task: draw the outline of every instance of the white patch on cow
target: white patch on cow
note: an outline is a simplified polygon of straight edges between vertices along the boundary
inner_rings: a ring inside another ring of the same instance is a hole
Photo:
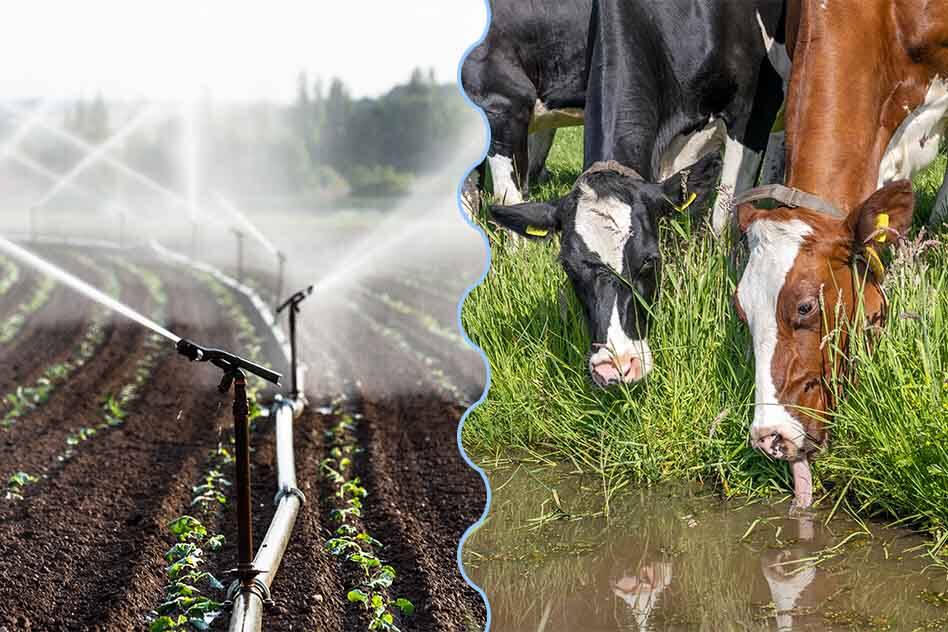
[[[778,431],[802,450],[805,433],[801,423],[789,414],[783,405],[779,404],[771,370],[778,337],[777,310],[778,296],[795,261],[801,245],[813,229],[800,219],[783,222],[762,219],[752,223],[747,232],[750,255],[738,288],[738,298],[744,311],[753,340],[755,359],[755,413],[751,431],[767,429],[770,432]]]
[[[770,36],[767,31],[759,11],[755,13],[769,61],[774,69],[783,80],[785,90],[790,77],[791,67],[791,61],[785,46],[777,42],[774,37]]]
[[[493,189],[494,202],[499,204],[510,205],[522,203],[523,199],[515,174],[513,160],[509,157],[503,156],[498,154],[487,158]]]
[[[534,110],[528,129],[529,133],[533,133],[549,129],[554,129],[564,127],[579,126],[584,124],[584,111],[580,108],[572,108],[548,109],[546,105],[541,101],[538,98],[535,103]]]
[[[712,118],[705,127],[690,134],[684,135],[679,135],[672,139],[662,156],[660,162],[659,181],[663,181],[684,169],[696,163],[707,154],[718,151],[725,146],[727,135],[726,127],[723,120]]]
[[[712,230],[717,235],[721,235],[726,229],[730,221],[732,208],[732,197],[754,187],[762,156],[759,152],[755,152],[728,135],[725,146],[720,186],[721,193],[717,196],[712,214]]]
[[[948,123],[948,80],[935,77],[929,87],[924,101],[905,118],[890,140],[880,165],[877,185],[879,188],[892,181],[909,178],[932,162],[936,157]]]
[[[629,338],[622,327],[618,307],[618,299],[614,303],[610,319],[605,346],[596,351],[590,358],[590,367],[616,360],[630,360],[636,357],[640,362],[642,371],[641,376],[645,377],[654,368],[654,359],[647,340]]]
[[[631,206],[613,197],[600,198],[594,190],[584,183],[579,184],[580,195],[577,204],[574,227],[588,249],[617,272],[622,273],[624,248],[631,235]]]

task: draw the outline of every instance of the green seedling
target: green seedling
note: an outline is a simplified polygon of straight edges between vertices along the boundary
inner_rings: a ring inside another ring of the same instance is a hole
[[[38,478],[26,472],[19,471],[8,478],[7,493],[7,498],[14,500],[22,500],[24,491],[26,487],[38,481]]]

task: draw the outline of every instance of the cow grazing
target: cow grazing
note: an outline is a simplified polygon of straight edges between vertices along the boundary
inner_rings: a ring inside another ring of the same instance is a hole
[[[662,185],[647,182],[637,172],[615,162],[594,163],[578,180],[570,193],[558,201],[494,207],[491,212],[496,222],[529,238],[546,238],[558,231],[561,235],[561,262],[583,307],[593,346],[588,363],[591,379],[600,387],[639,381],[653,368],[653,357],[647,341],[650,307],[657,295],[660,264],[658,221],[660,216],[673,212],[683,198],[682,186],[708,192],[720,174],[720,155],[709,154],[687,172],[671,178]]]
[[[685,0],[654,1],[595,0],[591,20],[585,138],[585,160],[587,165],[600,160],[616,160],[639,171],[649,181],[660,182],[708,153],[725,149],[721,185],[731,194],[754,186],[773,124],[783,100],[783,80],[779,72],[787,73],[789,64],[782,40],[783,0],[720,2]],[[716,202],[711,220],[717,234],[727,228],[730,210],[729,195],[721,195]]]
[[[788,6],[787,41],[793,63],[786,108],[787,190],[764,194],[781,202],[775,210],[759,210],[750,202],[739,205],[739,224],[747,236],[751,252],[737,290],[736,308],[752,334],[756,366],[755,411],[750,433],[752,444],[772,457],[789,460],[793,465],[798,505],[810,503],[808,455],[826,442],[825,414],[835,405],[826,383],[832,372],[840,367],[840,359],[831,357],[823,338],[841,328],[843,339],[862,298],[863,312],[872,324],[883,324],[887,302],[879,284],[882,273],[880,252],[907,232],[911,224],[914,200],[909,177],[935,157],[948,119],[948,3],[919,0],[792,0]]]
[[[556,128],[582,124],[585,101],[585,78],[586,50],[591,0],[531,2],[512,0],[491,0],[491,24],[484,41],[472,51],[463,64],[461,73],[462,85],[469,98],[485,112],[490,126],[491,138],[487,159],[479,171],[483,183],[485,170],[489,168],[492,184],[491,192],[498,203],[515,204],[523,201],[522,193],[538,180],[553,142]]]

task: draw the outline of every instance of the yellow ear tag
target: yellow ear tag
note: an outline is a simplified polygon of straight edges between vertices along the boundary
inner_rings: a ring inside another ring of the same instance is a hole
[[[879,213],[876,218],[876,230],[881,230],[882,232],[874,239],[879,243],[885,243],[887,238],[887,231],[884,229],[888,229],[889,225],[889,215],[886,213]]]
[[[528,225],[526,229],[526,233],[531,236],[540,237],[545,237],[549,234],[549,230],[544,228]]]
[[[674,206],[678,212],[685,212],[696,199],[698,194],[692,192],[687,201],[680,206]]]
[[[884,266],[879,256],[874,247],[868,245],[865,250],[868,263],[874,274],[878,279],[882,279],[884,276]]]

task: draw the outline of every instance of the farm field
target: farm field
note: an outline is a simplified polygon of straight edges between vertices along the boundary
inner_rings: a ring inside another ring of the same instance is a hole
[[[6,545],[0,568],[8,580],[1,588],[0,629],[181,629],[227,629],[227,614],[215,617],[237,561],[230,397],[216,392],[218,372],[202,364],[188,366],[168,342],[109,314],[64,286],[48,282],[25,266],[3,258],[0,262],[0,325],[17,332],[0,344],[0,416],[1,536]],[[456,564],[457,539],[482,511],[486,492],[480,477],[461,460],[456,441],[457,423],[467,404],[480,396],[484,381],[482,359],[471,350],[464,352],[456,326],[456,300],[469,281],[462,270],[441,282],[419,266],[405,264],[328,295],[312,294],[302,312],[320,313],[319,325],[302,320],[301,358],[308,366],[306,412],[296,420],[294,433],[298,486],[307,497],[272,589],[275,602],[264,614],[265,629],[366,630],[377,620],[404,630],[476,630],[486,617],[482,600],[462,579]],[[247,300],[211,277],[162,260],[144,246],[122,249],[66,247],[45,243],[36,251],[184,337],[235,351],[287,373],[281,353]],[[259,545],[272,515],[277,473],[272,422],[257,416],[251,437],[255,544]],[[380,567],[355,564],[326,545],[342,536],[357,541]],[[268,298],[273,292],[274,278],[258,271],[244,279]],[[352,597],[359,590],[385,600],[382,613]],[[273,391],[251,381],[260,403],[269,401]],[[327,322],[359,324],[342,333]],[[331,467],[339,455],[346,455],[345,468]]]
[[[559,532],[574,520],[584,525],[594,513],[608,525],[628,519],[627,511],[644,511],[662,521],[666,513],[661,505],[628,509],[641,490],[672,481],[698,483],[708,511],[722,511],[716,503],[763,498],[786,506],[792,484],[786,464],[769,461],[746,446],[753,392],[753,361],[747,332],[730,307],[737,274],[730,247],[685,216],[664,221],[662,290],[649,336],[657,367],[642,384],[605,391],[594,388],[585,368],[589,343],[581,310],[557,258],[559,243],[514,241],[481,218],[492,247],[491,271],[463,305],[462,322],[472,341],[483,349],[491,365],[491,389],[486,400],[473,410],[463,429],[463,444],[474,461],[486,469],[498,501],[485,524],[465,546],[465,566],[489,595],[497,621],[511,621],[518,598],[503,591],[512,572],[531,583],[549,562],[562,556],[576,560],[608,544],[591,525],[574,540]],[[830,450],[814,461],[815,515],[832,526],[844,516],[876,527],[897,521],[925,535],[917,554],[944,583],[948,560],[943,546],[948,536],[948,451],[948,234],[922,233],[947,162],[944,156],[916,180],[915,231],[890,266],[886,282],[892,317],[876,346],[870,347],[862,333],[852,346],[853,380],[835,385],[846,393],[832,422]],[[582,169],[582,129],[559,130],[548,165],[551,179],[534,190],[531,199],[554,199],[567,193]],[[532,467],[558,472],[536,496],[508,491]],[[582,476],[593,499],[582,513],[556,500]],[[546,620],[540,599],[520,625],[537,625]],[[540,534],[538,542],[561,542],[524,553],[521,542]],[[740,549],[732,539],[717,554],[741,558]],[[599,583],[598,599],[610,593],[605,575],[587,580]],[[727,528],[743,532],[760,515]],[[550,595],[569,594],[577,585],[563,591],[551,590]],[[827,544],[834,547],[849,531]],[[571,581],[584,582],[579,571]]]

